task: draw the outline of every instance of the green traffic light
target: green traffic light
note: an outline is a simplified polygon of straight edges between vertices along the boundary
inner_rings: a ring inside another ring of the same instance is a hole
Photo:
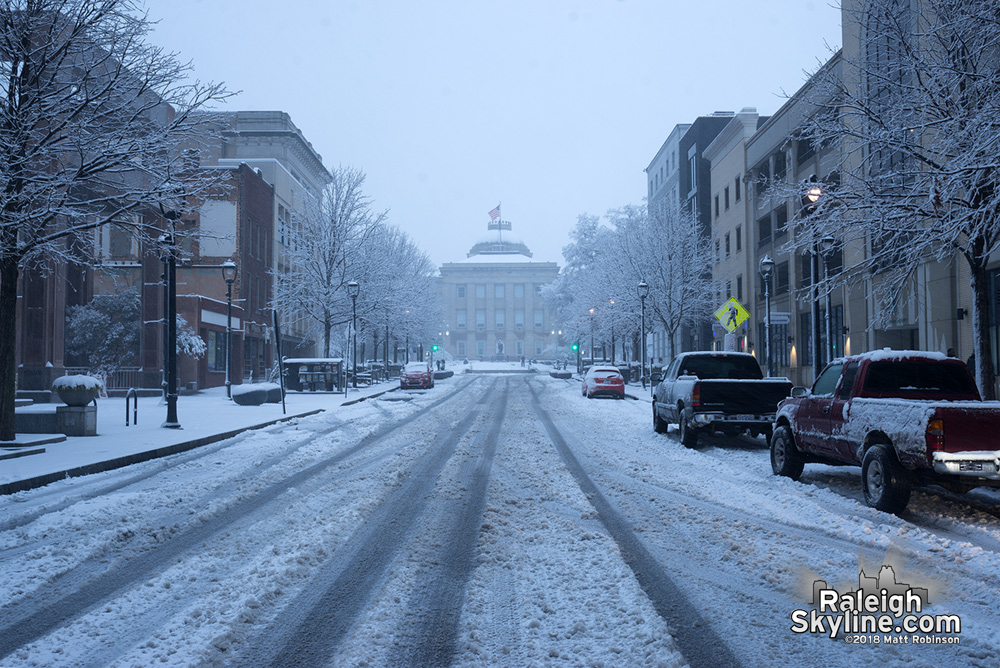
[[[432,351],[437,352],[439,348],[439,346],[435,344],[435,345],[432,346]]]
[[[573,343],[571,348],[574,352],[579,350],[579,344],[577,343]]]

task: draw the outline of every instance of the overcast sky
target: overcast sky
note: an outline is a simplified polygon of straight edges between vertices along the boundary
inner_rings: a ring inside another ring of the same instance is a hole
[[[150,40],[191,62],[199,79],[223,82],[238,95],[225,110],[285,110],[330,168],[351,164],[367,173],[367,194],[437,263],[461,260],[475,242],[486,236],[489,210],[502,202],[502,216],[539,259],[563,263],[561,252],[580,213],[601,215],[613,207],[642,203],[646,193],[645,169],[674,125],[714,111],[756,107],[762,115],[772,114],[840,44],[840,15],[830,0],[401,0],[146,0],[151,19],[159,21]]]

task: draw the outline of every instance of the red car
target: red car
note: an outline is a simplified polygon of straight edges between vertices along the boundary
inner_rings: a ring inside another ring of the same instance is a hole
[[[609,366],[594,366],[589,369],[583,381],[582,390],[583,396],[590,398],[601,395],[608,396],[618,399],[624,399],[625,394],[623,377],[617,368]]]
[[[425,389],[434,387],[434,375],[429,363],[425,362],[412,362],[405,365],[400,376],[400,385],[401,389],[418,388]]]

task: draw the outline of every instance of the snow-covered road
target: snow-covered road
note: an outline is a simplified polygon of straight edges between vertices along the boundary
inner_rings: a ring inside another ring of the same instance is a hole
[[[465,375],[442,381],[431,391],[391,395],[263,430],[165,459],[0,498],[0,666],[369,666],[414,665],[501,666],[993,666],[1000,665],[996,611],[1000,605],[1000,496],[990,490],[959,497],[937,491],[917,490],[903,519],[865,507],[856,470],[809,466],[799,482],[772,476],[763,439],[707,437],[699,451],[682,448],[674,436],[653,434],[648,401],[584,400],[578,383],[539,375]],[[793,633],[792,611],[811,608],[813,582],[821,579],[842,592],[857,586],[859,565],[870,575],[890,563],[898,581],[929,590],[928,615],[957,615],[962,622],[957,644],[886,644],[886,634]]]

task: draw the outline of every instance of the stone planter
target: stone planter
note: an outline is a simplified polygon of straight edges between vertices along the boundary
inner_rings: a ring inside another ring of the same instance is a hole
[[[93,400],[99,396],[99,390],[88,388],[62,388],[56,390],[61,401],[68,406],[81,407],[89,405]]]

